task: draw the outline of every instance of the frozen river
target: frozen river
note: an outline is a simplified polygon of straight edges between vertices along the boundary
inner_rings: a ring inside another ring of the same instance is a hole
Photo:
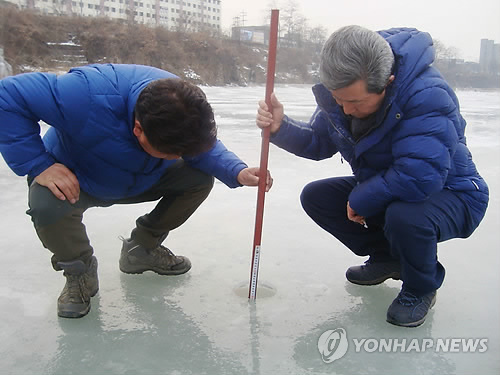
[[[152,273],[129,275],[119,272],[118,265],[121,243],[117,236],[128,236],[136,218],[152,208],[151,204],[92,209],[86,213],[85,223],[99,262],[100,291],[93,300],[89,316],[75,320],[57,318],[56,300],[64,284],[63,274],[52,271],[49,252],[42,247],[26,214],[27,190],[25,179],[15,176],[0,159],[0,204],[2,208],[0,245],[3,268],[0,274],[0,374],[218,374],[465,374],[500,374],[500,292],[500,221],[499,217],[500,169],[500,92],[458,91],[463,113],[468,122],[468,142],[479,170],[490,186],[491,200],[485,219],[477,231],[467,240],[453,240],[440,244],[438,256],[448,272],[445,281],[424,326],[413,329],[396,327],[385,322],[386,309],[399,292],[401,283],[393,280],[377,286],[363,287],[348,283],[344,275],[347,268],[362,261],[310,220],[300,207],[299,196],[302,187],[311,180],[350,173],[349,167],[338,156],[319,162],[300,159],[271,145],[269,164],[275,183],[266,200],[258,290],[265,292],[252,304],[246,298],[250,271],[257,190],[250,188],[230,189],[218,182],[208,199],[185,225],[171,233],[166,243],[175,252],[189,257],[194,265],[190,273],[175,277],[163,277]],[[251,166],[258,166],[260,152],[260,132],[255,126],[256,103],[264,94],[264,87],[206,87],[205,91],[215,110],[220,139]],[[290,116],[306,120],[315,108],[310,86],[277,86],[275,90]],[[343,329],[345,356],[327,364],[318,349],[318,340],[325,331]]]

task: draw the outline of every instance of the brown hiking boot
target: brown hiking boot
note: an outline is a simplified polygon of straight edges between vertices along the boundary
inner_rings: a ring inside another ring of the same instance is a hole
[[[152,271],[162,275],[179,275],[187,272],[191,267],[191,263],[187,257],[174,255],[170,249],[160,245],[152,249],[148,249],[137,243],[133,238],[125,239],[121,238],[123,242],[119,264],[120,270],[125,273],[132,274],[139,274],[145,271]]]
[[[58,316],[68,318],[79,318],[85,316],[90,310],[90,298],[96,295],[99,289],[97,271],[97,260],[95,256],[91,256],[90,265],[87,266],[82,260],[78,260],[70,262],[58,262],[57,265],[64,270],[64,275],[66,278],[66,283],[58,299]]]

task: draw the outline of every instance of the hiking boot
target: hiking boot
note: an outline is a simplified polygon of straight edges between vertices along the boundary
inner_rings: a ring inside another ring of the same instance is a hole
[[[191,267],[191,263],[187,257],[174,255],[170,249],[160,245],[152,249],[147,249],[131,238],[127,239],[122,239],[123,242],[119,264],[120,270],[125,273],[132,274],[139,274],[145,271],[152,271],[162,275],[179,275],[187,272]]]
[[[78,260],[69,262],[58,262],[57,264],[64,272],[66,279],[66,283],[58,299],[58,316],[68,318],[79,318],[85,316],[90,310],[90,298],[96,295],[98,291],[97,260],[93,255],[90,260],[90,265],[86,265],[82,260]]]
[[[388,309],[387,314],[387,322],[398,326],[409,327],[416,327],[424,323],[426,317],[429,309],[433,307],[436,301],[436,291],[433,291],[420,297],[406,290],[402,289],[398,296],[392,303]]]
[[[349,267],[346,273],[346,279],[352,283],[360,285],[376,285],[381,283],[390,278],[396,280],[400,280],[400,263],[398,260],[380,261],[373,261],[371,258],[362,265]]]

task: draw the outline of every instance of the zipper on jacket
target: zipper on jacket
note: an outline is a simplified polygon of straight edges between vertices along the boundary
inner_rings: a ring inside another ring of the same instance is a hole
[[[343,133],[334,123],[331,119],[329,115],[327,114],[326,118],[327,118],[331,125],[340,136],[341,137],[347,142],[350,144],[353,149],[353,157],[354,155],[354,147],[356,143],[353,139],[351,139],[347,136],[343,134]],[[339,153],[341,157],[341,164],[343,164],[344,159],[342,154],[339,151]]]
[[[328,115],[326,116],[328,120],[331,124],[334,129],[336,130],[339,135],[352,145],[354,146],[356,142],[355,142],[351,139],[345,135],[343,133],[334,123],[330,118],[330,116]]]

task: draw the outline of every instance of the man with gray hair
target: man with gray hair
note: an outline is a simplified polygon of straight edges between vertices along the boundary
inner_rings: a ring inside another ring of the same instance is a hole
[[[429,310],[436,302],[436,291],[443,283],[445,270],[437,258],[437,243],[453,238],[467,238],[477,228],[485,213],[488,203],[488,187],[477,171],[467,147],[464,134],[466,123],[460,113],[458,100],[454,92],[432,64],[434,60],[433,42],[429,34],[408,27],[374,32],[358,26],[346,26],[333,33],[322,49],[320,71],[321,83],[312,88],[318,105],[309,122],[300,122],[285,116],[283,106],[273,94],[271,111],[263,100],[258,104],[257,125],[261,128],[270,127],[271,141],[276,145],[301,157],[317,160],[328,158],[339,152],[352,168],[353,176],[329,178],[309,183],[301,194],[302,206],[310,217],[321,227],[330,233],[357,255],[370,257],[363,265],[350,267],[345,274],[349,282],[361,285],[376,285],[390,278],[402,281],[402,289],[387,310],[387,321],[398,326],[414,327],[423,323]]]

